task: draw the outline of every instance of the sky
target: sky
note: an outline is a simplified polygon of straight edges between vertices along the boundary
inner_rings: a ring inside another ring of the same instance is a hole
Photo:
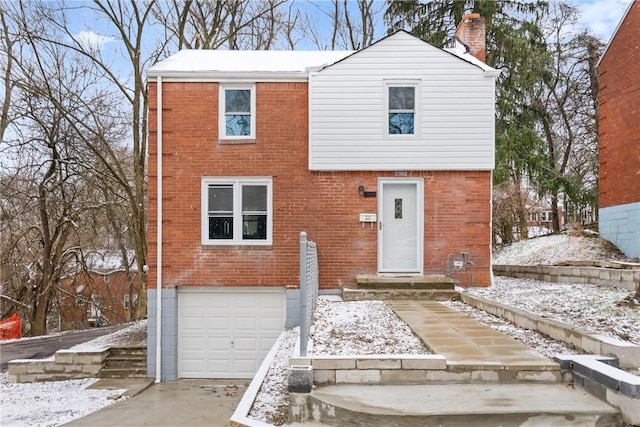
[[[572,3],[578,7],[582,15],[580,21],[580,25],[591,30],[593,34],[599,37],[606,43],[608,42],[631,1],[632,0],[574,0]]]
[[[608,42],[627,8],[632,0],[566,0],[571,4],[577,6],[581,13],[581,17],[578,23],[579,27],[590,29],[592,33],[606,43]],[[87,20],[84,16],[78,19],[71,31],[77,34],[83,32],[84,37],[90,42],[100,43],[109,40],[103,38],[96,33],[104,33],[101,30],[102,24],[91,19]],[[314,3],[319,4],[329,0],[313,0]],[[380,32],[381,36],[385,34],[384,28],[379,28],[377,32]],[[77,0],[71,3],[83,4],[83,0]],[[297,3],[304,3],[306,0],[296,0]],[[301,45],[305,44],[303,40]]]

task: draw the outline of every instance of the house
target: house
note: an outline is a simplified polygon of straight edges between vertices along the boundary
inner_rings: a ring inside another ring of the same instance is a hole
[[[294,326],[299,279],[299,235],[303,230],[318,246],[320,293],[338,293],[361,275],[414,275],[445,274],[448,255],[466,252],[473,258],[475,286],[489,286],[491,278],[491,177],[494,164],[494,85],[498,72],[468,53],[465,45],[443,51],[403,31],[399,31],[360,51],[182,51],[148,69],[149,109],[149,183],[148,374],[162,380],[197,377],[240,378],[251,377],[283,328]],[[483,19],[473,15],[462,25],[473,25],[474,39],[484,39]]]
[[[612,242],[629,258],[640,258],[640,135],[637,128],[640,115],[640,39],[638,31],[640,27],[640,1],[632,1],[598,62],[599,76],[599,227],[600,236]]]
[[[86,269],[81,268],[69,277],[61,281],[58,304],[59,308],[60,330],[67,330],[80,329],[95,326],[115,325],[131,321],[131,310],[136,304],[139,291],[138,271],[132,253],[130,257],[131,261],[128,271],[120,251],[97,250],[85,254]]]

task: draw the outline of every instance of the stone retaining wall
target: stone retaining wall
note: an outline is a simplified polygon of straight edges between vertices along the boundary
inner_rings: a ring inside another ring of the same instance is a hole
[[[538,316],[534,314],[493,301],[471,295],[466,292],[461,292],[460,297],[463,302],[509,321],[521,327],[537,331],[554,339],[570,344],[591,354],[615,356],[619,361],[619,365],[623,368],[640,368],[640,346],[604,335],[599,334],[558,321]]]
[[[57,381],[95,377],[102,369],[109,354],[109,349],[98,351],[94,351],[80,352],[68,350],[60,350],[56,352],[54,356],[46,359],[20,359],[8,362],[8,380],[12,383],[28,383],[46,381]]]
[[[595,267],[567,266],[549,266],[511,265],[493,265],[493,272],[495,275],[519,278],[527,278],[549,282],[574,283],[588,283],[609,286],[631,290],[635,290],[640,283],[640,269],[619,269]]]
[[[441,355],[381,355],[369,356],[356,355],[352,356],[325,356],[293,357],[290,361],[291,367],[302,366],[313,366],[313,384],[319,386],[341,384],[426,384],[436,382],[458,382],[462,383],[485,382],[521,381],[550,382],[555,383],[565,381],[559,367],[541,370],[537,367],[531,368],[525,366],[515,367],[457,364],[448,363],[445,357]]]

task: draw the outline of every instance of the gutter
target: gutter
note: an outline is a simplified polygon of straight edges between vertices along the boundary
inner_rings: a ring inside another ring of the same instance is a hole
[[[162,333],[162,241],[163,243],[162,234],[162,172],[162,139],[163,133],[162,118],[162,77],[158,76],[157,81],[157,178],[157,253],[156,296],[156,368],[155,383],[161,382],[162,352],[161,339]]]

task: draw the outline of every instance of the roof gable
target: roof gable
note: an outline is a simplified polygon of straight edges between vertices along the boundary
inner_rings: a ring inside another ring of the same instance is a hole
[[[448,57],[452,56],[460,60],[479,68],[489,76],[496,76],[499,72],[473,56],[467,50],[461,43],[451,48],[446,48],[442,49],[428,43],[404,30],[399,30],[394,33],[387,36],[381,39],[369,46],[359,51],[353,53],[333,63],[322,68],[325,69],[330,68],[359,55],[369,52],[387,44],[397,42],[408,43],[419,53],[420,49],[431,52],[439,52]]]

